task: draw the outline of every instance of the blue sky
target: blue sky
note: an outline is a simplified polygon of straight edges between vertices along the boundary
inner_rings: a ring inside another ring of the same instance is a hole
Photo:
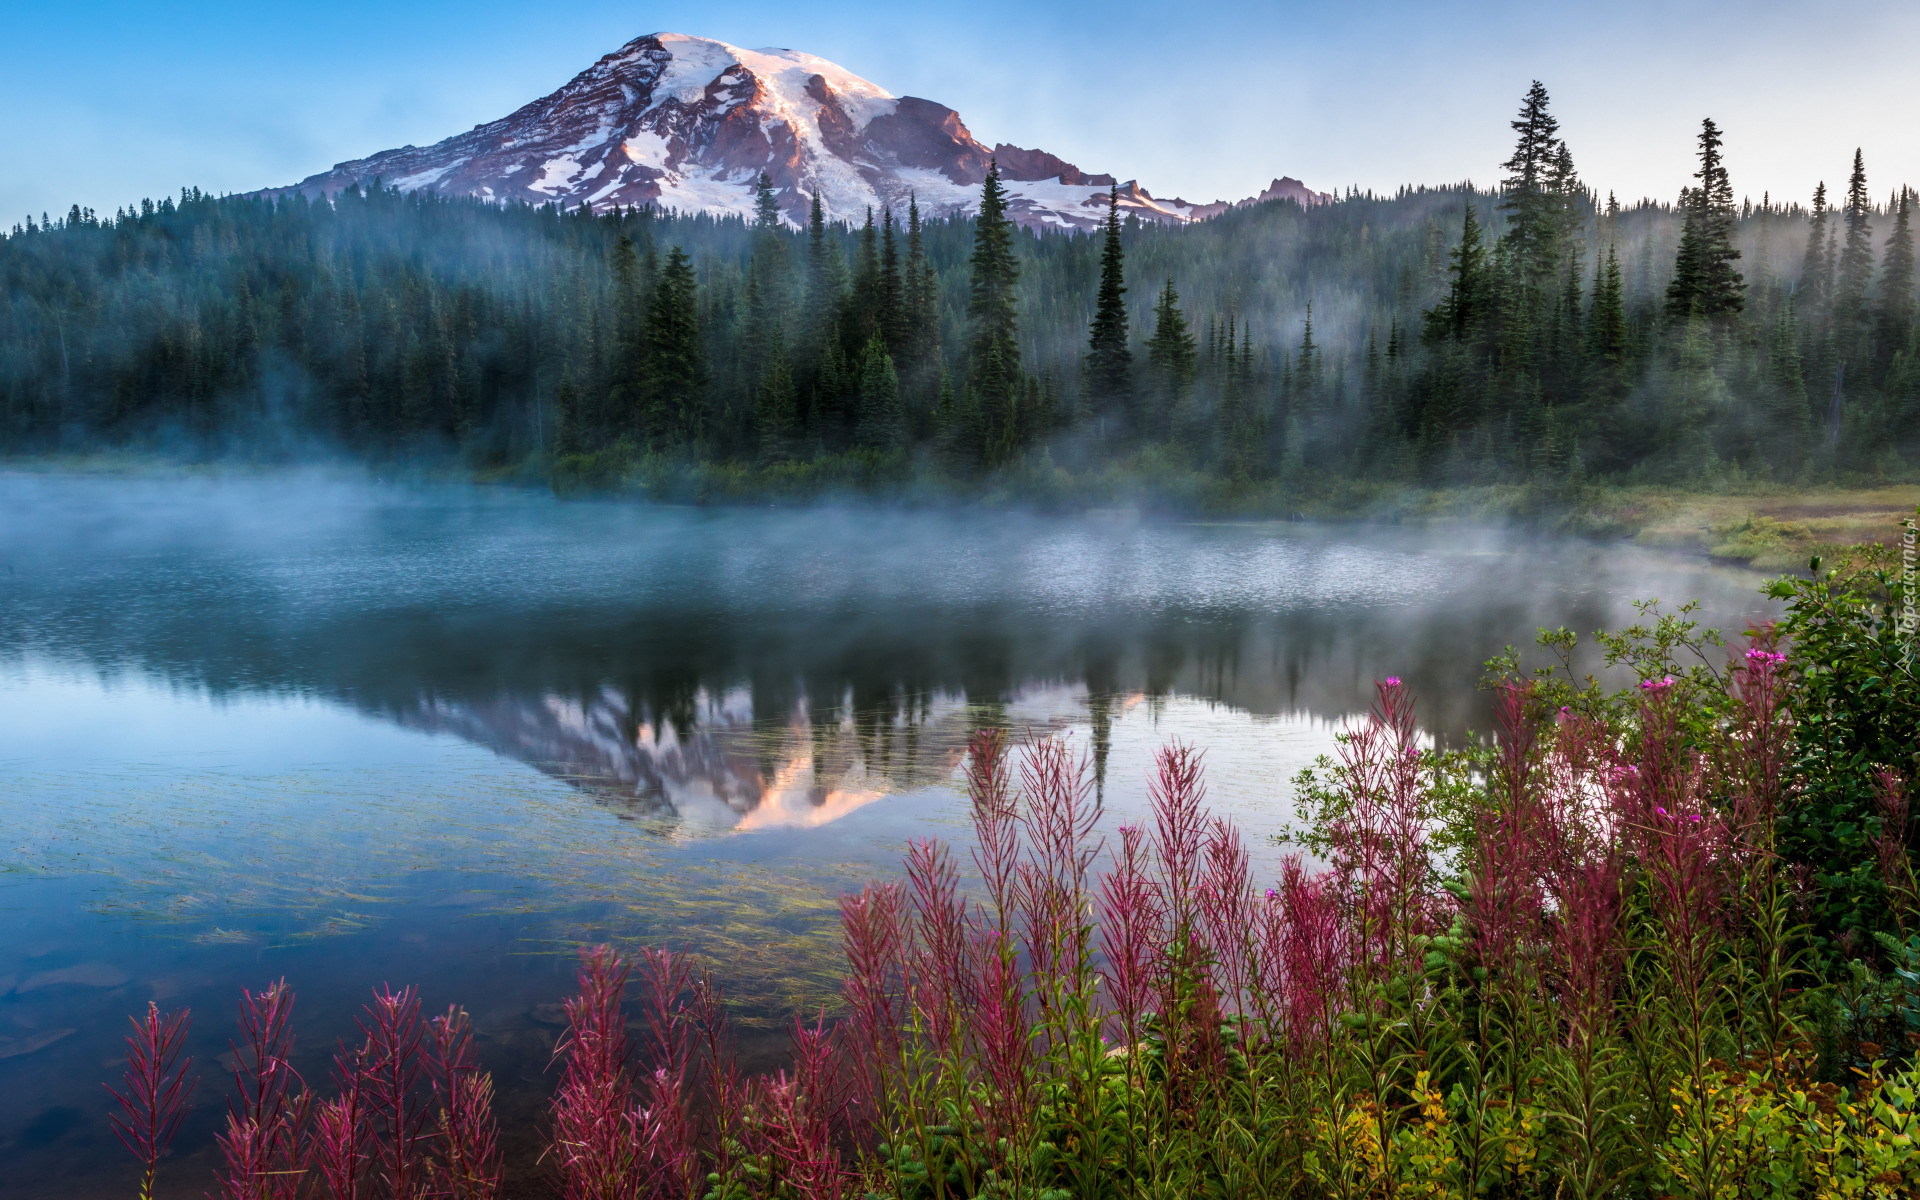
[[[105,3],[79,7],[9,0],[0,43],[0,221],[79,203],[101,209],[193,184],[219,193],[293,181],[344,159],[409,142],[425,144],[501,115],[551,89],[631,37],[661,29],[816,52],[898,94],[922,95],[955,107],[980,139],[1048,149],[1088,169],[1139,178],[1152,192],[1200,201],[1246,196],[1284,173],[1322,189],[1494,179],[1508,146],[1506,123],[1531,78],[1546,82],[1583,176],[1603,191],[1670,198],[1687,179],[1692,133],[1707,114],[1725,126],[1735,192],[1806,198],[1817,179],[1842,180],[1855,145],[1864,147],[1875,196],[1920,179],[1920,108],[1912,59],[1920,40],[1920,3],[1496,3],[1061,3],[982,0],[964,4],[767,3],[441,2]]]

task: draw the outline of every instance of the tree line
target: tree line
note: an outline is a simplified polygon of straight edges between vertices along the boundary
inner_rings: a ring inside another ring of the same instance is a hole
[[[980,483],[1042,476],[1169,483],[1217,498],[1308,495],[1342,481],[1439,485],[1509,481],[1790,481],[1903,474],[1920,441],[1920,341],[1916,340],[1911,188],[1874,200],[1858,150],[1839,198],[1819,187],[1808,205],[1736,199],[1716,123],[1701,123],[1696,174],[1674,202],[1604,200],[1583,181],[1539,83],[1524,96],[1500,183],[1347,194],[1308,209],[1288,200],[1244,207],[1187,228],[1144,223],[1114,205],[1092,233],[1016,227],[997,171],[989,171],[975,215],[928,219],[915,205],[830,221],[816,196],[806,228],[789,228],[764,177],[752,219],[626,208],[599,213],[352,188],[327,201],[200,194],[19,224],[0,243],[0,445],[17,454],[118,444],[287,454],[458,455],[476,466],[550,470],[561,483],[614,484],[661,463],[721,471],[750,491],[841,479]]]

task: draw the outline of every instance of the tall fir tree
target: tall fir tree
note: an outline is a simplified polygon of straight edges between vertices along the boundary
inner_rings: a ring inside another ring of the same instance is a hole
[[[1673,276],[1667,292],[1667,310],[1670,317],[1683,320],[1692,315],[1716,320],[1738,314],[1744,305],[1744,280],[1732,265],[1741,256],[1734,244],[1736,213],[1730,181],[1721,152],[1723,140],[1714,121],[1705,118],[1698,139],[1700,168],[1694,177],[1701,182],[1688,192],[1684,223]]]
[[[843,318],[842,339],[850,358],[863,353],[865,345],[879,329],[881,297],[881,262],[877,226],[871,206],[866,209],[864,223],[858,235],[850,292]]]
[[[1154,308],[1155,328],[1147,344],[1148,368],[1152,384],[1139,430],[1145,435],[1165,437],[1170,430],[1173,412],[1187,396],[1194,379],[1198,355],[1195,339],[1170,275]]]
[[[1611,367],[1619,365],[1627,351],[1628,330],[1620,267],[1614,246],[1609,244],[1604,264],[1597,268],[1592,300],[1589,308],[1587,331],[1587,350],[1594,360]]]
[[[1558,122],[1550,113],[1549,96],[1542,82],[1534,80],[1523,100],[1520,112],[1510,124],[1517,136],[1514,154],[1501,166],[1508,174],[1503,178],[1501,207],[1509,216],[1502,240],[1507,242],[1516,282],[1529,299],[1525,302],[1537,306],[1541,296],[1554,293],[1562,265],[1563,197],[1556,193],[1554,176],[1562,148],[1558,135]],[[1571,175],[1570,157],[1564,171]]]
[[[968,313],[971,329],[969,345],[969,389],[976,395],[987,430],[987,446],[1005,446],[1020,422],[1018,410],[1023,374],[1017,337],[1019,264],[1014,247],[1015,227],[1006,214],[1006,198],[996,162],[991,161],[983,183],[971,256]]]
[[[1085,369],[1086,388],[1092,411],[1103,415],[1114,409],[1125,410],[1132,390],[1132,354],[1129,344],[1129,322],[1125,303],[1124,258],[1116,183],[1110,191],[1094,316],[1090,330]]]
[[[703,393],[707,377],[706,360],[701,352],[696,275],[682,247],[674,245],[662,266],[647,313],[646,338],[647,373],[645,434],[649,439],[677,445],[700,437]]]
[[[763,373],[756,397],[756,415],[760,463],[773,464],[789,461],[794,455],[799,428],[797,391],[793,377],[783,354],[774,359]]]
[[[840,251],[828,229],[820,196],[817,190],[810,197],[805,298],[806,314],[803,339],[804,360],[818,369],[842,308],[846,286],[846,270]]]
[[[1790,297],[1781,307],[1775,321],[1767,364],[1767,380],[1771,402],[1767,407],[1773,445],[1769,456],[1777,477],[1790,482],[1801,469],[1811,448],[1813,423],[1800,348],[1793,301]]]
[[[1906,346],[1914,331],[1915,293],[1915,249],[1910,215],[1916,196],[1912,188],[1902,188],[1894,212],[1894,224],[1883,253],[1875,321],[1875,379],[1883,382],[1895,355]]]
[[[855,431],[855,443],[864,448],[885,451],[897,449],[904,444],[906,436],[905,416],[900,387],[894,362],[881,338],[876,333],[864,348],[858,366],[858,413]]]
[[[1855,376],[1848,384],[1849,389],[1866,385],[1872,321],[1869,300],[1873,269],[1871,202],[1867,189],[1863,155],[1857,148],[1850,175],[1844,215],[1844,240],[1836,267],[1834,291],[1831,312],[1833,341],[1843,369]]]
[[[1450,255],[1447,292],[1439,304],[1425,313],[1424,337],[1431,343],[1449,341],[1465,343],[1478,334],[1488,320],[1492,303],[1491,265],[1473,202],[1470,196],[1465,203],[1461,239]]]
[[[898,355],[906,349],[908,338],[908,316],[905,306],[904,289],[895,224],[890,207],[883,209],[876,291],[876,331],[886,345],[890,355]]]
[[[906,345],[901,364],[910,379],[919,377],[938,365],[940,349],[940,300],[938,275],[927,254],[925,243],[925,230],[916,197],[910,194],[907,235],[907,254],[902,283],[903,304],[907,332]]]
[[[1817,318],[1824,314],[1832,284],[1832,263],[1828,254],[1828,232],[1829,210],[1825,185],[1823,180],[1817,185],[1811,201],[1809,229],[1797,291],[1797,305],[1803,316]]]

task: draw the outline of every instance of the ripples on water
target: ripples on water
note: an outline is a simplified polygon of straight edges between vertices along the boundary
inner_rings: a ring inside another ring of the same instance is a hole
[[[419,982],[429,1009],[457,1001],[475,1014],[524,1174],[573,945],[585,940],[664,941],[706,954],[736,997],[750,1055],[774,1056],[784,1014],[832,995],[835,895],[892,867],[907,836],[967,837],[955,772],[968,733],[986,722],[1069,734],[1089,753],[1114,820],[1141,813],[1152,750],[1172,736],[1207,748],[1211,801],[1243,826],[1268,871],[1293,805],[1288,783],[1387,673],[1406,678],[1435,737],[1458,740],[1484,721],[1478,664],[1542,624],[1589,631],[1626,622],[1633,598],[1700,599],[1724,629],[1763,613],[1754,578],[1615,547],[1531,541],[1480,531],[1419,532],[920,513],[702,511],[554,501],[525,493],[390,486],[330,477],[153,479],[0,475],[0,908],[0,1176],[38,1196],[122,1194],[133,1176],[107,1129],[99,1080],[115,1073],[123,1017],[151,999],[195,1009],[194,1053],[208,1075],[168,1177],[180,1196],[204,1192],[223,1095],[218,1075],[238,988],[285,975],[298,991],[304,1074],[317,1081],[369,984]]]

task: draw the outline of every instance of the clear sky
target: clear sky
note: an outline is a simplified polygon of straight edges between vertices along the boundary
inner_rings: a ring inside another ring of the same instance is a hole
[[[1545,81],[1583,177],[1603,192],[1670,199],[1686,181],[1697,122],[1710,114],[1724,127],[1735,193],[1805,199],[1818,179],[1842,183],[1855,145],[1863,147],[1875,197],[1920,180],[1920,4],[1912,0],[1547,3],[1392,0],[1295,2],[970,0],[966,3],[856,2],[608,3],[603,0],[380,2],[364,0],[63,5],[12,0],[0,21],[0,221],[80,203],[100,210],[193,184],[218,193],[291,182],[339,161],[410,142],[423,145],[504,114],[555,87],[631,37],[666,29],[750,46],[784,46],[825,56],[891,90],[952,105],[980,139],[1047,149],[1087,169],[1137,178],[1154,193],[1200,201],[1243,198],[1285,173],[1320,189],[1495,179],[1510,144],[1506,124],[1531,78]]]

